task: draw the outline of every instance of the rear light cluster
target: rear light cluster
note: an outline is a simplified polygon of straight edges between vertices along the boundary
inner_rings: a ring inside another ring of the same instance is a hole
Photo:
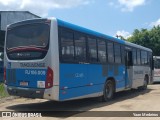
[[[6,67],[4,67],[4,82],[6,85]]]
[[[49,66],[47,70],[47,75],[46,79],[45,88],[49,88],[53,87],[53,81],[54,75],[53,71]]]

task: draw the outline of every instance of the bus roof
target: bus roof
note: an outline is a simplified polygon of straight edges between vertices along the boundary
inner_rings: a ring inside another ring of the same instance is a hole
[[[74,30],[79,31],[83,33],[85,33],[96,36],[97,37],[98,37],[111,40],[111,41],[118,42],[122,44],[125,44],[124,40],[120,40],[120,39],[109,36],[95,31],[89,29],[76,25],[63,21],[59,19],[57,19],[58,23],[58,25],[63,26],[61,27],[66,27]]]
[[[151,52],[152,52],[152,50],[148,48],[144,47],[140,45],[135,44],[130,42],[125,41],[125,44],[129,46],[141,49]]]
[[[63,21],[59,19],[57,19],[58,25],[63,26],[61,27],[66,27],[74,30],[79,31],[83,33],[85,33],[96,36],[97,37],[98,37],[110,40],[114,42],[116,42],[127,45],[133,47],[141,49],[152,52],[152,50],[150,49],[136,44],[122,40],[114,37],[103,34],[89,29],[76,25]]]
[[[51,17],[53,18],[49,18],[49,19],[56,20],[57,20],[58,24],[59,25],[63,27],[65,27],[78,31],[88,34],[93,35],[97,37],[107,39],[111,41],[120,43],[126,45],[137,48],[152,52],[152,50],[148,48],[142,46],[129,42],[128,42],[124,40],[119,39],[111,36],[100,33],[86,28],[76,25],[63,21],[59,19],[55,18]],[[15,27],[15,26],[23,24],[28,23],[28,22],[33,23],[37,21],[46,21],[47,19],[45,18],[37,18],[33,19],[30,19],[21,21],[8,25],[9,29],[11,27]]]

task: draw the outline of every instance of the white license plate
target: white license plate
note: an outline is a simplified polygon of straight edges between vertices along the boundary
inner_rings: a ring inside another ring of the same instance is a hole
[[[20,82],[20,86],[28,86],[28,82]]]
[[[45,88],[45,81],[37,81],[37,87],[40,88]]]

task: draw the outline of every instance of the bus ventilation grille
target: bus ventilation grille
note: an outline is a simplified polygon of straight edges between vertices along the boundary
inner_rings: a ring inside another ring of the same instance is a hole
[[[16,82],[16,70],[14,69],[8,69],[7,72],[8,72],[7,77],[7,83],[9,84],[12,83],[10,84],[15,84]]]

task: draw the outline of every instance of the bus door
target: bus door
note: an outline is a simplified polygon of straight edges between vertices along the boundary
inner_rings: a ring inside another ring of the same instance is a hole
[[[127,49],[126,51],[125,49],[125,88],[131,88],[132,84],[132,76],[133,68],[132,70],[133,66],[132,63],[133,65],[132,60],[132,51]]]

